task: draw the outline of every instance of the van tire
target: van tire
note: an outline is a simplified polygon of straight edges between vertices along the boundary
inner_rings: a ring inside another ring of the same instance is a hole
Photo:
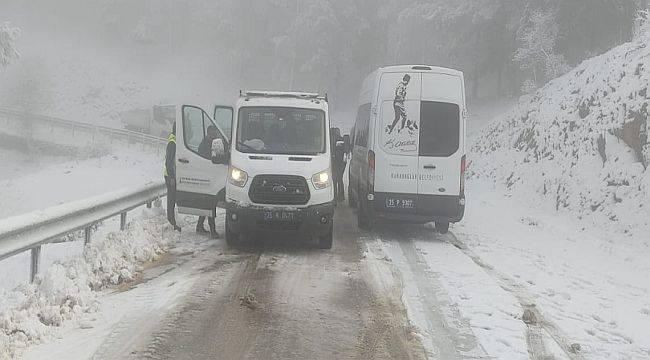
[[[333,240],[333,220],[330,226],[330,227],[330,228],[327,234],[318,237],[318,248],[321,249],[330,249],[332,248]]]
[[[228,225],[228,220],[226,220],[230,218],[230,213],[227,209],[226,213],[225,230],[225,240],[228,246],[233,247],[237,247],[241,246],[242,242],[241,241],[241,235],[237,234],[233,232],[232,231]]]
[[[441,234],[447,234],[449,230],[449,222],[435,222],[435,229]]]

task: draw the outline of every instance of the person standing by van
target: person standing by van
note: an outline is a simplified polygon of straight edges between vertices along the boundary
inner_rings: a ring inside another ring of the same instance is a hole
[[[211,159],[212,155],[212,144],[214,140],[218,138],[218,131],[215,125],[210,125],[207,129],[207,134],[199,145],[198,150],[199,155],[207,159]],[[215,219],[214,217],[208,217],[209,229],[210,227],[209,233],[213,239],[217,239],[219,235],[216,230]],[[196,232],[200,234],[205,234],[209,232],[204,228],[205,216],[199,216],[199,218],[196,227]]]
[[[171,134],[169,134],[166,150],[166,154],[164,170],[164,177],[167,190],[167,218],[169,222],[173,227],[175,231],[181,231],[181,228],[177,224],[175,218],[176,192],[176,170],[175,166],[176,146],[176,124],[174,123]]]
[[[345,153],[344,140],[340,133],[340,128],[332,128],[330,137],[332,158],[332,172],[334,183],[334,196],[336,202],[345,200],[344,191],[343,175],[345,171],[346,164],[345,157]]]
[[[339,128],[330,128],[330,142],[331,160],[333,183],[334,197],[335,203],[338,202],[339,197],[338,194],[339,190],[338,188],[339,184],[337,180],[338,179],[341,165],[337,155],[337,143],[342,140]]]

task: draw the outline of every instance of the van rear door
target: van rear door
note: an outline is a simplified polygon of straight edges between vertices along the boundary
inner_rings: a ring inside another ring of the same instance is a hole
[[[176,149],[176,178],[177,190],[176,199],[179,213],[207,216],[214,216],[218,200],[221,195],[225,195],[225,188],[228,165],[224,163],[214,163],[210,157],[199,153],[199,146],[206,136],[208,127],[212,125],[216,126],[218,130],[218,137],[222,140],[225,149],[229,150],[229,140],[206,112],[198,107],[183,104],[176,118],[177,144]]]
[[[385,193],[385,198],[380,194],[376,200],[384,203],[377,205],[389,211],[415,211],[417,207],[418,179],[418,152],[419,132],[418,125],[420,121],[421,73],[415,72],[390,72],[381,75],[377,105],[378,117],[375,125],[376,143],[374,147],[376,164],[375,183],[375,193]]]
[[[464,140],[465,127],[464,120],[464,88],[462,76],[436,73],[423,73],[420,112],[420,124],[418,159],[418,194],[459,196],[460,192],[461,162],[465,147]]]

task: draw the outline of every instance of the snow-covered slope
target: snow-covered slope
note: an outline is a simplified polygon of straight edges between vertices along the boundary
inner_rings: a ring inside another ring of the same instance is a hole
[[[66,202],[85,198],[126,187],[134,187],[162,179],[162,155],[138,152],[128,149],[113,152],[113,154],[94,158],[72,160],[63,158],[37,154],[28,155],[2,149],[0,153],[0,172],[10,174],[10,176],[0,176],[0,191],[2,198],[0,209],[0,218],[21,214],[31,211],[45,208]]]
[[[522,98],[513,110],[496,119],[478,134],[470,151],[469,179],[489,179],[506,188],[507,192],[531,203],[539,203],[553,210],[570,212],[582,220],[610,227],[614,231],[636,238],[648,240],[650,216],[650,176],[647,167],[650,163],[650,146],[647,141],[650,69],[650,30],[647,26],[634,40],[613,49],[607,53],[585,61],[571,72],[551,82],[532,96]]]

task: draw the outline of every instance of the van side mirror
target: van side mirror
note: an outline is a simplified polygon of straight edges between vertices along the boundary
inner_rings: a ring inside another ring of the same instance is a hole
[[[228,156],[223,139],[217,138],[212,141],[211,154],[211,159],[214,164],[227,164]]]

